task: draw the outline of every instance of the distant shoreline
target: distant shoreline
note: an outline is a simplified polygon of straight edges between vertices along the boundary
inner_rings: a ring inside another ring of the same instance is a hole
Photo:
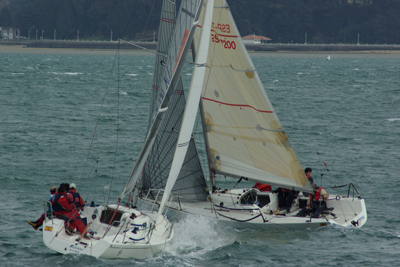
[[[361,53],[400,53],[400,45],[377,45],[359,44],[361,45],[343,44],[246,44],[246,47],[249,52],[318,52],[340,53],[342,52]],[[30,40],[0,40],[0,48],[37,48],[76,49],[103,50],[116,50],[118,46],[118,41],[78,41],[46,40],[42,41]],[[135,44],[149,50],[156,50],[157,42],[135,42]],[[122,50],[138,50],[141,48],[125,43],[120,43],[119,48]]]

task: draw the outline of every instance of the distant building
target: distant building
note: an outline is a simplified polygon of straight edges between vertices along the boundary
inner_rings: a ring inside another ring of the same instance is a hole
[[[11,27],[0,27],[0,33],[1,39],[20,39],[20,29],[15,28]]]
[[[248,35],[243,37],[242,36],[243,43],[252,44],[256,44],[267,43],[267,41],[271,41],[271,39],[267,37],[254,35]]]

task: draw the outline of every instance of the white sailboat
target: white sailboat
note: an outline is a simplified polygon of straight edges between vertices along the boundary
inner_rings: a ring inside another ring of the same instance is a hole
[[[349,184],[349,194],[345,196],[331,196],[326,202],[328,209],[318,218],[296,217],[306,198],[297,198],[288,212],[282,214],[278,209],[277,194],[272,192],[261,192],[254,188],[230,189],[217,189],[215,185],[215,176],[231,177],[233,183],[242,179],[298,191],[312,193],[313,189],[308,181],[285,132],[268,98],[253,64],[243,44],[226,0],[207,0],[203,4],[212,5],[214,8],[203,8],[197,24],[197,29],[192,45],[192,50],[195,64],[186,106],[184,101],[182,80],[178,79],[170,90],[171,102],[163,120],[159,122],[159,131],[152,136],[153,146],[145,152],[148,154],[140,159],[139,168],[128,183],[128,190],[135,189],[140,203],[159,207],[161,213],[165,205],[169,209],[177,211],[179,215],[196,214],[211,217],[240,228],[273,228],[278,227],[298,229],[320,227],[329,224],[336,224],[345,227],[360,227],[366,223],[367,215],[364,201],[359,195],[353,184]],[[202,170],[192,132],[198,109],[201,117],[209,173],[210,191]],[[154,79],[153,99],[158,99],[165,93],[158,89],[166,78],[161,75]],[[149,125],[154,125],[157,115],[158,105],[154,100],[150,107]],[[166,188],[163,195],[157,191],[161,188]],[[172,202],[165,203],[171,194]],[[352,189],[354,196],[349,196]]]
[[[81,215],[82,218],[86,218],[88,224],[87,228],[92,236],[88,239],[84,239],[82,234],[67,235],[65,231],[65,221],[54,217],[48,211],[43,227],[43,239],[46,246],[53,250],[63,254],[84,254],[102,258],[129,258],[144,259],[158,254],[164,250],[166,243],[170,241],[173,236],[172,225],[163,213],[163,207],[157,210],[151,209],[146,211],[137,209],[132,207],[132,197],[128,198],[127,205],[121,205],[121,200],[132,191],[147,159],[149,153],[154,145],[154,141],[160,129],[161,122],[171,120],[166,114],[178,103],[185,99],[179,91],[182,85],[181,72],[195,31],[203,0],[194,0],[182,1],[180,11],[175,18],[175,0],[163,0],[159,40],[155,72],[155,77],[162,77],[153,88],[157,93],[156,97],[152,98],[154,112],[150,119],[149,130],[145,143],[126,185],[118,200],[118,204],[105,206],[99,206],[93,205],[86,207]],[[167,193],[170,189],[164,185],[153,192],[160,196],[164,195],[163,202],[167,203],[169,193],[164,194],[164,187]],[[211,23],[205,35],[209,38]]]
[[[43,224],[43,240],[46,246],[51,249],[62,254],[83,254],[105,259],[112,258],[126,258],[145,259],[156,255],[164,251],[166,244],[173,238],[173,232],[172,225],[165,217],[161,220],[156,219],[157,214],[153,212],[146,212],[128,207],[116,205],[110,205],[106,206],[86,207],[84,211],[81,215],[82,218],[86,218],[90,224],[88,229],[91,234],[89,239],[82,238],[79,232],[70,236],[65,231],[65,221],[49,215]]]
[[[329,54],[326,59],[326,60],[330,60],[331,58]]]

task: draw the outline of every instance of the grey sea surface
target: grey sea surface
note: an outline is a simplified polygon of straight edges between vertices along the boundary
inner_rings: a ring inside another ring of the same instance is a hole
[[[134,51],[121,51],[118,58],[115,51],[0,48],[0,248],[1,266],[315,266],[397,266],[400,258],[400,221],[399,217],[400,163],[400,54],[331,54],[331,60],[326,60],[328,54],[292,53],[250,53],[265,89],[289,137],[303,168],[312,166],[314,180],[333,195],[347,194],[347,188],[340,190],[330,188],[352,182],[365,200],[369,219],[363,228],[351,229],[329,226],[314,230],[236,230],[208,218],[190,216],[174,224],[175,236],[163,255],[141,261],[131,259],[104,260],[82,255],[60,255],[47,248],[43,243],[40,231],[34,231],[26,220],[36,220],[43,212],[43,201],[48,198],[50,186],[75,182],[85,200],[102,204],[110,191],[110,203],[115,203],[126,182],[145,138],[153,67],[155,58],[152,54]],[[230,188],[238,181],[219,177],[217,187]],[[183,76],[187,88],[191,77],[191,67],[184,68]],[[242,182],[239,186],[252,186],[251,182]]]

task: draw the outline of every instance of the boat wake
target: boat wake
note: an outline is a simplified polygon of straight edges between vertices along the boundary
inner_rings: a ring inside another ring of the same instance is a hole
[[[227,231],[231,228],[222,227],[216,220],[204,216],[192,215],[185,216],[185,218],[174,224],[174,229],[175,235],[173,239],[166,249],[166,253],[175,256],[201,257],[208,252],[227,245],[232,244],[235,240],[235,233]]]

